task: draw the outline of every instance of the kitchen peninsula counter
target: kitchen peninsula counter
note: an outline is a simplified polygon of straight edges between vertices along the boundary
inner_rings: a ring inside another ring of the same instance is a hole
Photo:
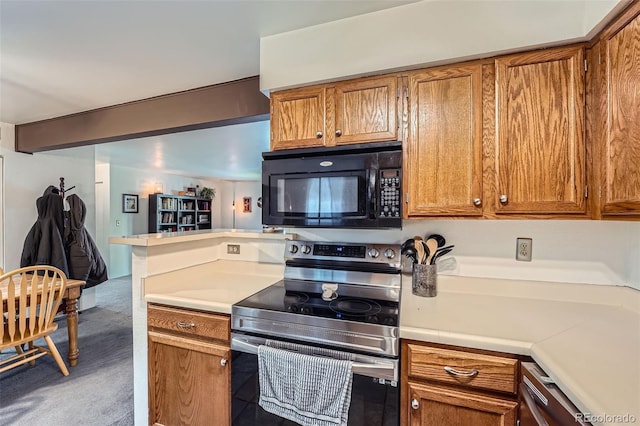
[[[400,338],[531,356],[547,373],[582,412],[598,416],[632,415],[640,424],[640,291],[626,287],[459,277],[442,275],[438,277],[438,296],[431,298],[412,295],[410,275],[404,275],[401,305]],[[613,421],[601,424],[617,424]]]
[[[230,312],[230,305],[264,287],[276,282],[282,278],[284,248],[287,239],[296,239],[296,234],[280,233],[266,233],[261,230],[239,230],[216,229],[210,230],[111,237],[109,243],[131,246],[134,406],[135,425],[148,425],[147,321],[147,294],[158,303],[202,309],[214,312]]]
[[[145,298],[147,302],[212,312],[230,314],[232,305],[282,279],[284,271],[284,264],[275,264],[221,260],[149,277],[145,281]]]

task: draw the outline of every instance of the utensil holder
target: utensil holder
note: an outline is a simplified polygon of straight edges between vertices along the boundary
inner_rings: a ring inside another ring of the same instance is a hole
[[[412,294],[423,297],[435,297],[437,294],[437,265],[423,264],[419,264],[415,263],[413,267],[412,280]]]

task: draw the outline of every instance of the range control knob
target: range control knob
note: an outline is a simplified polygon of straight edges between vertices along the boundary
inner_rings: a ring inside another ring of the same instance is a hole
[[[294,254],[298,252],[298,246],[295,244],[291,244],[289,248],[289,252],[292,254]]]
[[[379,251],[377,249],[373,248],[371,248],[370,250],[369,248],[368,255],[372,258],[377,258],[379,255]]]
[[[303,245],[301,249],[302,253],[305,254],[309,254],[311,251],[311,247],[308,245]]]
[[[396,253],[393,249],[389,248],[385,250],[384,255],[385,257],[389,259],[393,259],[396,255]]]

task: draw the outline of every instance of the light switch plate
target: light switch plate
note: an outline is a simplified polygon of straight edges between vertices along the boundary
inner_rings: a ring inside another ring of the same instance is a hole
[[[532,238],[517,238],[516,255],[516,260],[521,261],[532,261]]]

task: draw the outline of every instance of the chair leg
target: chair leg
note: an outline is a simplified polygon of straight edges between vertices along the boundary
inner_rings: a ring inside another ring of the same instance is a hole
[[[33,341],[29,341],[28,344],[28,349],[31,350],[35,347],[34,346]],[[28,363],[32,366],[35,366],[35,358],[34,360],[32,360]]]
[[[61,371],[64,376],[68,376],[69,372],[53,341],[47,334],[44,338],[48,346],[50,351]]]
[[[15,345],[16,353],[19,354],[23,354],[24,352],[24,351],[21,345],[17,345],[16,347]]]

